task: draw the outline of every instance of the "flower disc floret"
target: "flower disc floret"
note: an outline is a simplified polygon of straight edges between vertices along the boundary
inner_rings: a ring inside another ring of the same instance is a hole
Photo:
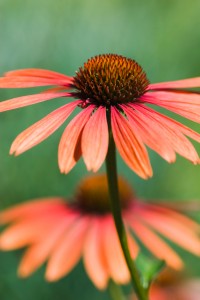
[[[104,55],[99,55],[89,59],[79,70],[74,78],[74,87],[77,91],[73,94],[80,99],[96,105],[110,106],[124,103],[133,102],[139,97],[143,95],[149,83],[145,73],[139,64],[134,60],[119,55],[111,54],[106,54]]]

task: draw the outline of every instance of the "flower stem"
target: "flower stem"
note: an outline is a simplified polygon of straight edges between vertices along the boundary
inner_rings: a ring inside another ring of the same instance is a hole
[[[118,285],[112,280],[110,280],[108,286],[108,290],[110,295],[113,300],[126,300],[126,299],[122,291],[122,290],[119,285]]]
[[[107,177],[109,189],[110,199],[111,208],[116,228],[120,242],[129,271],[131,276],[132,284],[137,295],[139,300],[148,300],[147,292],[142,286],[138,272],[134,263],[132,259],[129,251],[125,228],[123,222],[122,218],[120,201],[118,187],[117,169],[116,162],[116,150],[111,129],[110,122],[110,116],[108,116],[109,132],[109,145],[106,160]]]

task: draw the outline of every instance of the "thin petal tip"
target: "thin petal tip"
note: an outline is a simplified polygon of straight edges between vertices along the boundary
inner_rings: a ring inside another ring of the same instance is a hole
[[[9,153],[9,155],[17,156],[18,155],[16,151],[17,150],[10,150]]]
[[[51,272],[49,271],[46,272],[45,276],[45,280],[49,282],[54,282],[58,280],[59,280],[59,278],[55,272],[51,270]]]
[[[200,164],[200,158],[199,158],[191,163],[194,163],[192,164],[196,165]]]
[[[12,156],[16,157],[20,155],[24,152],[22,151],[18,151],[17,150],[13,151],[10,155],[14,155]]]
[[[176,162],[176,158],[172,159],[170,159],[169,158],[168,163],[172,164]]]
[[[26,277],[30,276],[30,271],[29,273],[28,269],[23,267],[22,269],[20,266],[17,272],[17,275],[21,278],[28,278]]]
[[[17,149],[18,148],[13,145],[15,144],[12,144],[9,151],[9,155],[14,155],[15,157],[21,154],[23,152],[21,151],[20,151]]]
[[[145,172],[143,178],[147,180],[151,178],[153,175],[153,171],[151,167],[147,172],[146,170],[146,174]]]
[[[176,265],[175,263],[171,264],[173,263],[169,264],[168,262],[168,265],[171,265],[169,266],[178,271],[180,271],[184,269],[184,264],[182,260],[180,258],[180,260],[176,262]]]
[[[59,167],[60,173],[65,175],[66,174],[69,172],[63,168]]]
[[[90,171],[94,173],[96,173],[99,169],[101,167],[97,166],[93,165],[95,166],[93,166],[86,164],[86,161],[85,163],[86,165],[87,171],[91,172]]]
[[[12,249],[12,247],[10,247],[10,243],[8,238],[7,237],[3,237],[3,235],[0,239],[0,250],[5,251],[13,250]]]
[[[59,168],[61,174],[64,174],[65,173],[65,169],[63,165],[64,164],[61,164],[58,160],[58,164]]]

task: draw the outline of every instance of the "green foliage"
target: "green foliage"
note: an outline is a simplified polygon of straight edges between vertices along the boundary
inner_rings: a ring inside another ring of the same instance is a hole
[[[140,254],[137,259],[136,262],[138,270],[141,270],[141,278],[143,286],[146,289],[148,289],[150,285],[156,278],[166,265],[164,261],[162,260],[150,259],[148,258],[144,255]]]

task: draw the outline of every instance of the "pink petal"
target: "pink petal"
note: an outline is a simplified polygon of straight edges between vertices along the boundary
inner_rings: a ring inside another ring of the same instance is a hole
[[[64,86],[60,86],[58,87],[54,87],[46,89],[40,93],[47,93],[50,92],[48,93],[55,92],[65,91],[70,88]],[[67,95],[70,97],[70,94]]]
[[[65,122],[68,117],[79,103],[81,102],[79,101],[75,101],[73,102],[65,105],[52,112],[42,119],[28,128],[19,135],[17,137],[12,144],[10,151],[10,155],[11,154],[15,153],[15,155],[18,155],[24,152],[40,143],[47,138],[52,134]]]
[[[151,92],[148,92],[143,95],[142,98],[143,99],[147,97],[149,99],[153,99],[161,101],[166,101],[170,103],[190,104],[194,104],[198,106],[199,106],[200,102],[200,95],[199,93],[184,91],[155,91]]]
[[[135,259],[137,258],[139,251],[139,247],[135,240],[133,239],[132,235],[129,231],[129,227],[127,224],[126,228],[126,232],[128,244],[130,253],[132,258]]]
[[[147,152],[136,131],[132,129],[129,122],[120,114],[116,108],[111,107],[111,120],[113,136],[117,147],[120,154],[129,167],[140,176],[145,179],[152,176],[152,171]]]
[[[190,93],[162,92],[153,92],[151,93],[146,93],[143,97],[142,95],[141,100],[158,106],[163,107],[178,114],[195,122],[199,123],[200,117],[200,95],[195,93]]]
[[[133,217],[130,221],[130,224],[133,230],[133,231],[143,243],[155,256],[161,259],[164,259],[168,265],[176,269],[180,269],[184,266],[181,260],[177,254],[157,235],[151,230],[135,218],[133,220]]]
[[[116,231],[113,221],[111,218],[105,218],[103,223],[102,221],[102,234],[104,245],[104,253],[110,275],[111,278],[118,283],[122,283],[123,284],[128,282],[130,278],[129,270],[128,270],[119,240]],[[128,237],[129,245],[131,252],[132,257],[136,257],[138,252],[138,248],[135,244],[129,242],[133,239],[129,235]],[[137,248],[136,250],[135,245]]]
[[[194,147],[179,129],[177,126],[174,126],[170,123],[168,121],[166,122],[162,119],[161,114],[159,114],[155,111],[148,108],[141,104],[134,104],[133,108],[142,113],[150,123],[153,129],[155,127],[160,127],[163,136],[171,147],[178,153],[182,156],[191,161],[195,164],[199,162],[199,158],[197,153]],[[183,126],[183,130],[189,135],[190,134],[189,130]],[[193,132],[192,131],[191,135],[195,136]]]
[[[36,214],[39,214],[48,211],[48,212],[52,210],[55,211],[60,208],[62,211],[65,204],[63,204],[64,202],[62,198],[48,197],[50,198],[42,198],[35,201],[31,201],[21,204],[16,205],[1,212],[0,213],[0,224],[4,224],[22,218],[26,217],[30,217]]]
[[[43,92],[43,93],[25,96],[15,98],[1,102],[0,103],[0,112],[2,112],[19,108],[27,106],[49,100],[55,98],[64,97],[68,97],[69,95],[69,94],[65,92],[59,93],[52,93],[46,92],[48,93]]]
[[[141,201],[138,208],[142,210],[146,210],[148,211],[152,210],[157,212],[163,214],[167,215],[183,224],[187,227],[196,232],[200,232],[200,226],[199,224],[188,217],[182,214],[177,211],[172,209],[170,204],[169,202],[165,203],[163,202],[158,204],[150,203],[143,203]],[[181,200],[181,202],[179,202],[179,206],[181,209],[182,204],[184,205]],[[172,207],[174,203],[173,201],[172,205]]]
[[[26,219],[20,222],[9,227],[0,235],[0,248],[3,250],[12,250],[20,248],[25,246],[31,243],[33,243],[40,238],[45,236],[46,232],[50,232],[53,227],[59,219],[58,216],[51,215],[47,214],[45,217],[45,215],[41,217],[32,219],[33,220]]]
[[[187,250],[196,255],[200,256],[200,240],[196,234],[189,228],[182,223],[179,222],[179,220],[174,219],[173,214],[171,218],[169,215],[158,213],[155,211],[147,211],[144,210],[140,212],[140,213],[145,222],[147,223],[157,231],[159,232],[183,248]]]
[[[151,128],[149,131],[149,125],[150,127],[149,120],[142,114],[140,114],[135,110],[127,106],[123,105],[123,109],[127,116],[129,121],[132,125],[132,127],[136,129],[141,137],[142,141],[149,147],[155,151],[162,157],[169,162],[174,162],[176,158],[175,152],[166,139],[162,135],[162,130],[163,129],[158,126],[151,126]]]
[[[15,76],[13,77],[22,76],[39,77],[44,78],[57,79],[65,79],[72,80],[73,78],[60,73],[48,70],[42,69],[36,69],[32,68],[30,69],[23,69],[11,71],[5,73],[4,76],[8,77]]]
[[[151,84],[148,86],[148,90],[163,89],[170,89],[183,88],[187,88],[200,87],[200,77],[195,77],[197,78],[192,78],[180,80],[174,81],[164,82]]]
[[[17,77],[11,76],[7,76],[9,77],[1,77],[0,80],[0,88],[26,88],[42,86],[57,85],[65,86],[67,87],[71,85],[72,83],[71,79],[67,78],[63,79],[64,78],[47,78],[41,77],[21,76],[15,76]]]
[[[118,283],[126,283],[129,281],[130,277],[129,273],[123,254],[114,226],[112,228],[110,224],[107,226],[107,230],[104,231],[104,243],[106,260],[107,262],[111,278]]]
[[[69,124],[66,128],[61,138],[59,146],[58,155],[59,166],[62,173],[68,173],[73,167],[79,159],[81,155],[81,151],[80,142],[82,131],[85,125],[89,119],[94,109],[94,108],[93,104],[85,109],[74,118]]]
[[[141,104],[137,105],[133,104],[135,105],[132,105],[132,108],[136,109],[136,110],[138,114],[140,110],[140,117],[143,117],[144,121],[147,116],[147,114],[155,117],[156,115],[156,120],[160,122],[160,127],[159,127],[162,133],[162,124],[165,124],[174,131],[180,131],[185,135],[186,135],[194,140],[198,142],[200,142],[200,134],[198,133],[186,126],[181,123],[178,122],[152,109],[151,108]],[[159,125],[155,126],[158,127],[158,126]]]
[[[82,136],[82,140],[81,145],[83,154],[83,158],[87,167],[89,171],[91,170],[95,172],[100,168],[106,156],[108,148],[108,128],[106,116],[106,108],[102,107],[99,107],[94,113],[89,120],[84,128]]]
[[[18,269],[18,272],[21,277],[26,277],[30,275],[41,265],[47,260],[55,246],[58,242],[60,238],[67,234],[68,230],[73,226],[76,221],[77,217],[75,214],[70,214],[67,218],[63,218],[54,222],[53,226],[43,237],[38,243],[34,243],[26,252],[22,260]]]
[[[189,137],[198,142],[200,142],[200,134],[194,131],[188,127],[166,116],[150,108],[140,104],[141,105],[136,105],[136,109],[144,113],[146,112],[147,110],[149,115],[152,115],[157,118],[155,119],[158,121],[162,124],[166,124],[168,128],[169,127],[175,131],[180,131],[185,135]],[[145,119],[146,115],[146,113],[144,116]]]
[[[96,217],[95,216],[90,225],[90,229],[88,231],[85,242],[83,251],[84,263],[87,273],[95,285],[98,289],[104,289],[106,288],[109,277],[108,269],[106,265],[105,259],[103,254],[102,243],[102,228],[101,216],[100,218]]]
[[[83,248],[85,238],[88,227],[90,223],[89,218],[82,217],[67,233],[59,242],[55,247],[47,266],[46,275],[46,279],[49,281],[55,281],[68,274],[70,271],[77,263],[80,258]]]

